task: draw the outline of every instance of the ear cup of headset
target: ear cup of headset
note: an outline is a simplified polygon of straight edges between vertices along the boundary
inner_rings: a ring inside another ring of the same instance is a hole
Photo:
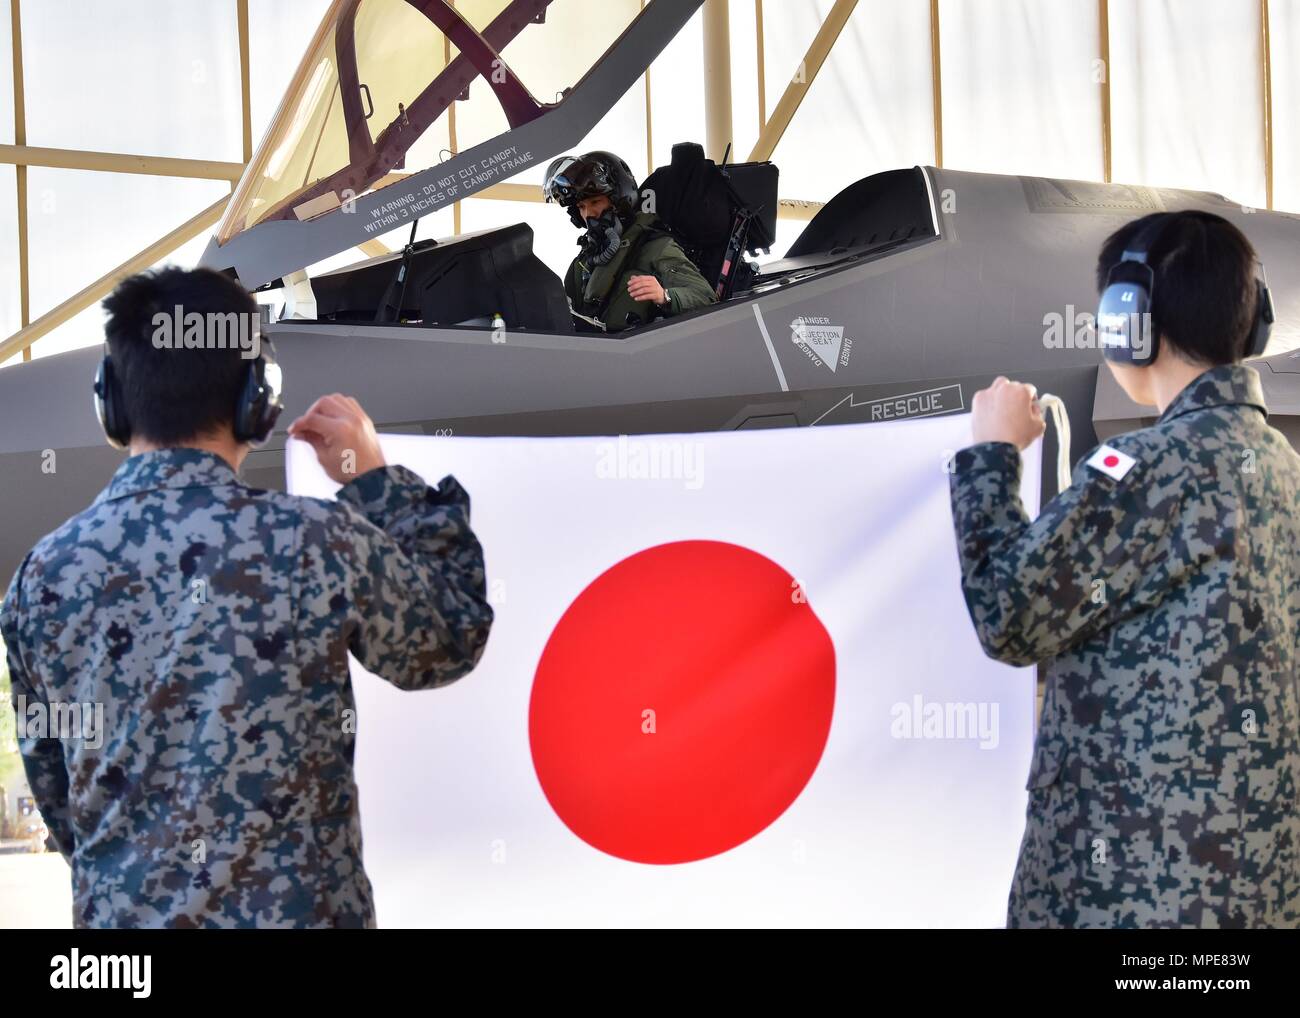
[[[1254,326],[1245,356],[1250,357],[1260,356],[1265,350],[1275,317],[1270,291],[1263,279],[1256,279],[1256,314]]]
[[[1103,356],[1112,362],[1144,366],[1151,364],[1157,357],[1158,338],[1151,324],[1151,270],[1146,264],[1134,261],[1126,261],[1114,266],[1100,300],[1096,320],[1097,337]]]
[[[1129,242],[1120,259],[1110,270],[1099,304],[1096,320],[1096,334],[1104,358],[1112,362],[1146,366],[1154,362],[1158,354],[1158,334],[1152,323],[1151,314],[1154,285],[1154,270],[1148,261],[1149,253],[1156,245],[1171,217],[1171,213],[1155,214]]]
[[[243,386],[236,407],[233,428],[235,438],[241,442],[254,440],[256,425],[260,412],[261,392],[262,388],[257,369],[259,360],[255,360],[248,365]]]
[[[110,356],[106,355],[101,359],[93,385],[94,406],[97,418],[109,444],[115,448],[126,448],[130,439],[130,428],[124,413],[122,396]]]
[[[250,363],[243,388],[236,409],[233,431],[237,440],[257,444],[266,441],[283,409],[281,398],[281,372],[269,342],[263,337],[261,354]]]

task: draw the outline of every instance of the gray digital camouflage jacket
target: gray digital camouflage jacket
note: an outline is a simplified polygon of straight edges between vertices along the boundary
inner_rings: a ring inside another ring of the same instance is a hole
[[[1016,666],[1049,661],[1045,698],[1029,776],[1026,826],[1009,901],[1011,926],[1263,927],[1300,925],[1300,816],[1296,799],[1300,770],[1300,703],[1297,696],[1297,636],[1300,622],[1300,460],[1280,433],[1268,425],[1258,374],[1240,364],[1207,370],[1179,393],[1154,425],[1119,437],[1079,463],[1071,487],[1051,501],[1031,524],[1018,498],[1020,457],[1009,443],[980,443],[957,453],[949,486],[966,600],[980,640],[988,655]]]
[[[482,653],[491,624],[481,548],[469,525],[469,497],[450,476],[434,490],[404,467],[372,470],[342,487],[335,503],[246,487],[222,458],[198,449],[175,449],[129,457],[93,505],[36,544],[14,577],[0,615],[20,724],[20,747],[34,795],[56,845],[71,864],[77,927],[373,926],[373,894],[364,870],[353,762],[356,718],[348,664],[350,651],[367,668],[402,689],[426,689],[450,683],[472,669]],[[34,724],[50,704],[103,705],[101,738],[65,726],[49,738]]]

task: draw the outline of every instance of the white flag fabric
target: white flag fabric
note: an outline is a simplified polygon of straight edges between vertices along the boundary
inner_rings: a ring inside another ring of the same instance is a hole
[[[481,438],[382,436],[385,454],[435,483],[451,472],[472,495],[472,525],[483,544],[496,621],[481,665],[449,688],[403,693],[353,665],[358,717],[356,762],[366,858],[381,926],[1001,926],[1021,835],[1034,712],[1034,670],[1001,666],[982,655],[963,602],[948,497],[947,459],[970,441],[968,415],[863,425],[611,438]],[[287,467],[292,492],[327,497],[335,490],[306,445],[291,441]],[[1022,498],[1034,515],[1041,469],[1038,445],[1026,452]]]

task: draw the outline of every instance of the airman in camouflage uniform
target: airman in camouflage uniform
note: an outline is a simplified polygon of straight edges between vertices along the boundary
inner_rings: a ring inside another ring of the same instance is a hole
[[[401,689],[420,690],[448,684],[475,667],[491,626],[481,549],[469,525],[469,497],[451,476],[432,489],[405,467],[372,468],[343,486],[333,502],[249,488],[220,455],[197,448],[169,448],[129,457],[93,505],[41,541],[23,561],[4,602],[2,621],[16,704],[102,703],[106,716],[101,749],[74,735],[19,740],[30,782],[56,846],[72,866],[75,924],[81,927],[366,927],[375,924],[371,887],[363,868],[357,792],[352,769],[356,723],[348,655]]]
[[[364,871],[353,760],[356,724],[348,655],[401,689],[425,689],[449,683],[475,667],[491,625],[481,548],[470,527],[468,497],[450,476],[432,489],[410,470],[387,466],[373,423],[356,400],[338,393],[322,396],[286,429],[292,438],[306,442],[339,491],[335,502],[249,488],[236,474],[252,446],[267,439],[281,412],[279,367],[250,294],[224,273],[167,267],[125,279],[105,301],[107,350],[94,383],[95,405],[107,439],[131,452],[94,504],[38,543],[17,570],[0,613],[28,777],[55,844],[71,864],[75,923],[84,927],[371,926],[375,920],[370,884]],[[160,322],[205,325],[181,353],[159,341]],[[227,343],[230,319],[245,322],[258,347]],[[80,730],[66,711],[85,705]]]
[[[1244,927],[1300,925],[1300,704],[1297,689],[1297,636],[1300,620],[1300,460],[1282,435],[1268,425],[1259,377],[1251,367],[1235,364],[1208,369],[1176,395],[1153,426],[1114,438],[1096,467],[1080,462],[1071,485],[1030,522],[1017,496],[1021,461],[1015,444],[983,441],[957,453],[950,491],[966,600],[981,643],[989,655],[1014,666],[1049,661],[1045,699],[1028,782],[1027,823],[1009,902],[1010,926]]]

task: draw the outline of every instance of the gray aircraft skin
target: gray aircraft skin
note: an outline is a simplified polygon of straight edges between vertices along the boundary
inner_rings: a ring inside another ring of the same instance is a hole
[[[1161,188],[964,172],[927,166],[869,176],[841,192],[809,223],[784,260],[764,265],[757,280],[718,305],[618,334],[463,325],[282,320],[266,327],[284,371],[286,410],[272,439],[251,453],[243,472],[251,484],[284,487],[284,427],[322,393],[341,390],[358,398],[382,432],[460,435],[608,435],[844,424],[967,412],[972,394],[1001,373],[1062,397],[1072,423],[1072,461],[1097,441],[1153,421],[1156,411],[1130,403],[1103,368],[1085,318],[1096,310],[1095,258],[1103,239],[1122,223],[1152,211],[1194,208],[1221,214],[1245,231],[1265,264],[1277,316],[1267,354],[1257,361],[1274,422],[1300,447],[1300,216],[1248,209],[1212,194]],[[265,220],[208,249],[202,263],[234,273],[254,290],[367,240],[366,227],[386,208],[422,202],[420,215],[439,207],[436,183],[508,150],[525,166],[540,164],[578,144],[688,20],[701,0],[654,0],[563,100],[497,138],[315,218]],[[0,507],[0,575],[5,582],[38,537],[88,505],[125,455],[106,446],[91,407],[90,384],[103,350],[95,347],[0,368],[0,468],[6,481]],[[509,172],[495,169],[456,198],[505,179]],[[397,253],[357,265],[398,264]],[[1044,469],[1044,495],[1055,492],[1052,471]],[[544,9],[550,0],[529,0],[522,9]],[[1049,430],[1044,463],[1056,452]],[[473,243],[471,234],[443,244]]]

